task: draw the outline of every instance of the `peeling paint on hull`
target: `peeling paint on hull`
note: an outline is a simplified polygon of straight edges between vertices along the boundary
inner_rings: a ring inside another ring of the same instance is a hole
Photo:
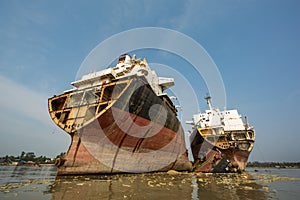
[[[120,172],[139,173],[153,171],[167,171],[171,169],[179,171],[191,171],[192,165],[188,159],[183,130],[179,121],[173,108],[168,105],[166,99],[159,97],[145,84],[138,78],[130,81],[129,86],[116,101],[96,118],[75,131],[71,132],[72,142],[66,154],[58,165],[58,175],[77,174],[122,173]],[[160,115],[162,107],[167,117],[165,122],[160,121]],[[148,113],[150,108],[157,109],[152,112],[157,113],[151,120]],[[131,119],[131,124],[122,124],[127,118]],[[156,107],[152,105],[160,105]]]
[[[229,172],[239,172],[244,171],[247,165],[248,158],[251,151],[241,150],[237,148],[232,148],[232,147],[225,149],[221,149],[213,145],[204,139],[200,134],[197,134],[192,142],[191,147],[194,159],[195,159],[194,168],[194,172],[214,172],[218,173]]]

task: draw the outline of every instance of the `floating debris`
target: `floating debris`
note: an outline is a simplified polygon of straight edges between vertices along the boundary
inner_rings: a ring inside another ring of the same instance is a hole
[[[170,170],[166,173],[172,175],[179,174],[181,173],[175,170]]]

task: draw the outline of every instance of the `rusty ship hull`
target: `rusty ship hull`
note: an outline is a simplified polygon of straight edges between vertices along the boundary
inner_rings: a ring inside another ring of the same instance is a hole
[[[107,84],[104,83],[100,89],[97,89],[92,87],[88,90],[66,92],[62,95],[51,98],[48,101],[49,112],[52,119],[57,125],[70,135],[72,139],[71,144],[66,154],[56,162],[58,169],[58,175],[77,174],[122,173],[122,172],[139,173],[153,171],[166,171],[172,169],[180,171],[188,171],[192,169],[192,165],[188,159],[183,130],[181,124],[177,118],[176,113],[176,109],[172,104],[169,98],[163,95],[159,96],[153,92],[151,88],[143,78],[136,76],[116,81]],[[151,110],[152,115],[148,113]]]
[[[194,171],[199,172],[240,172],[245,170],[249,156],[254,146],[255,138],[255,132],[253,127],[248,125],[247,117],[245,117],[245,122],[243,122],[242,117],[235,108],[230,110],[225,109],[221,111],[219,109],[212,107],[211,98],[209,95],[205,98],[210,109],[193,115],[193,120],[185,122],[188,124],[193,125],[193,131],[190,136],[191,148],[194,160]]]
[[[192,153],[195,161],[194,166],[194,172],[211,172],[215,173],[232,172],[241,172],[245,170],[247,165],[248,158],[253,148],[254,142],[254,131],[246,131],[242,130],[234,133],[231,132],[225,133],[226,136],[221,137],[217,135],[207,135],[201,134],[202,131],[196,130],[196,135],[194,139],[191,144]],[[232,139],[231,134],[242,136],[237,139]]]

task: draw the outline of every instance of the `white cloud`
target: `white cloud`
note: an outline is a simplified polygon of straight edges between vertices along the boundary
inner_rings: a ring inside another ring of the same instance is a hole
[[[31,151],[36,152],[37,155],[55,156],[61,152],[66,151],[68,146],[70,143],[70,136],[61,130],[52,122],[48,112],[47,99],[47,95],[42,93],[37,92],[10,79],[0,75],[0,121],[1,125],[0,134],[1,138],[0,143],[0,156],[9,155],[17,155],[22,151]]]
[[[1,94],[0,103],[0,108],[5,108],[6,110],[10,110],[27,117],[38,121],[46,125],[53,125],[49,116],[47,108],[47,99],[48,99],[46,94],[42,94],[35,91],[11,80],[1,75],[0,76],[0,96]],[[1,115],[5,115],[5,113],[1,113]]]
[[[183,6],[182,13],[170,19],[169,22],[173,28],[179,31],[183,31],[192,30],[193,32],[196,30],[206,31],[206,29],[217,21],[221,20],[225,18],[232,13],[237,12],[240,5],[240,1],[235,1],[228,3],[224,3],[220,1],[216,1],[196,0],[186,0]]]

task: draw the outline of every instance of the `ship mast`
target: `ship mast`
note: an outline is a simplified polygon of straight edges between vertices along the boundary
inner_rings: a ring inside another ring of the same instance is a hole
[[[249,126],[248,123],[248,119],[245,115],[245,125],[244,123],[245,130],[247,130]]]
[[[212,110],[213,110],[213,108],[211,102],[211,96],[207,95],[205,98],[207,102],[208,106],[209,104],[209,109]]]

